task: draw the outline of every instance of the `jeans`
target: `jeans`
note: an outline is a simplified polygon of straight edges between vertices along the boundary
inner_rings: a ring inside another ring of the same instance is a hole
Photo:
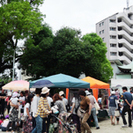
[[[129,126],[132,126],[131,115],[131,111],[129,106],[127,105],[125,106],[124,107],[122,111],[122,115],[123,123],[124,125],[128,125],[127,124],[125,117],[125,112],[128,112],[128,118]]]
[[[96,113],[96,108],[92,108],[91,111],[91,113],[93,117],[95,124],[96,127],[100,127],[98,125],[98,121]]]
[[[43,118],[39,117],[41,116],[39,114],[35,119],[36,123],[36,127],[33,129],[32,133],[42,133],[42,132],[43,126],[42,128],[43,122]]]

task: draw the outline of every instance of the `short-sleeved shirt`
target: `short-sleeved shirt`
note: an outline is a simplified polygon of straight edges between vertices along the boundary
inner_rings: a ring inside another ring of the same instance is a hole
[[[83,97],[80,103],[80,108],[84,110],[87,110],[88,112],[88,107],[89,107],[88,103],[90,103],[90,99],[86,96],[84,99]]]
[[[65,107],[66,106],[62,104],[64,104],[62,100],[57,100],[54,104],[55,106],[56,104],[59,110],[59,114],[60,113],[64,111],[66,111]]]
[[[125,100],[126,98],[129,103],[130,105],[133,99],[132,94],[128,92],[124,92],[123,94],[124,106],[127,106],[127,104]]]
[[[49,106],[48,102],[46,98],[41,97],[39,101],[37,112],[36,112],[35,116],[36,118],[39,114],[41,118],[44,118],[48,116],[49,112],[47,112],[51,110]]]
[[[118,99],[117,96],[113,95],[112,94],[109,98],[109,107],[116,107],[116,102],[114,102]]]
[[[26,109],[27,107],[30,113],[30,104],[28,103],[26,103],[24,107],[24,116],[27,116],[27,112]]]

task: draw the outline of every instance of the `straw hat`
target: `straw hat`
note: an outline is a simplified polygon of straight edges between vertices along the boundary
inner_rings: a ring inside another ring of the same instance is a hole
[[[59,94],[61,96],[65,93],[62,91],[60,91]]]
[[[51,90],[46,87],[43,87],[42,90],[41,94],[45,94],[49,92]]]

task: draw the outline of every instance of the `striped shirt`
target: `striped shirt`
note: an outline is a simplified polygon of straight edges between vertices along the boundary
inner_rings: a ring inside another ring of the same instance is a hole
[[[48,116],[49,113],[47,112],[51,110],[48,104],[48,102],[46,98],[41,97],[39,101],[37,112],[36,112],[35,116],[36,118],[39,114],[40,116],[40,117],[44,118]]]

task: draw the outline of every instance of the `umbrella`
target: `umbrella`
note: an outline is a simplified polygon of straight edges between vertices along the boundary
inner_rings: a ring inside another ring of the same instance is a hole
[[[51,82],[55,85],[51,87],[64,88],[89,88],[90,87],[90,83],[86,82],[74,77],[68,75],[62,74],[55,74],[57,75],[48,76],[50,77],[46,77],[43,79],[51,81]]]
[[[46,80],[42,78],[42,79],[37,80],[33,81],[30,81],[30,88],[33,87],[31,88],[36,88],[49,87],[53,86],[55,85],[51,82],[52,81]]]
[[[2,85],[2,89],[7,90],[12,90],[19,91],[17,90],[24,91],[29,90],[29,82],[24,80],[15,80],[17,81],[12,81],[3,86]]]

